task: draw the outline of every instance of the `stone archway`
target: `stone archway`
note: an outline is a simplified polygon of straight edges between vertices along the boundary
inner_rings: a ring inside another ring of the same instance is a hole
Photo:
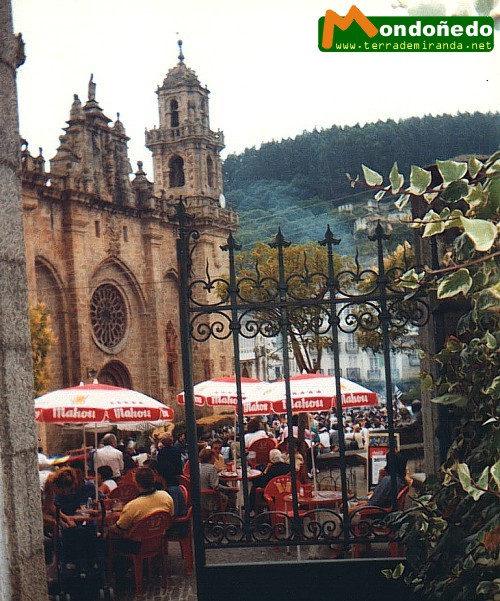
[[[118,361],[112,361],[108,363],[99,371],[98,378],[99,383],[111,385],[125,388],[132,389],[132,384],[130,374],[128,370],[124,364]]]

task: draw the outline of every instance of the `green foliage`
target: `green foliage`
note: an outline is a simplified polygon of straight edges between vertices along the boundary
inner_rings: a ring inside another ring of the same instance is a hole
[[[342,240],[339,252],[353,254],[354,246],[360,243],[360,237],[353,238],[353,227],[357,214],[366,210],[366,200],[373,196],[352,188],[344,173],[362,174],[363,164],[376,172],[385,173],[391,170],[389,192],[380,192],[385,201],[390,194],[402,194],[399,209],[410,199],[403,191],[404,173],[409,173],[411,164],[426,165],[435,159],[468,153],[490,153],[497,147],[498,115],[474,113],[451,116],[412,118],[396,122],[391,120],[353,127],[334,127],[320,131],[306,132],[292,139],[263,143],[259,149],[252,148],[239,155],[229,155],[225,161],[223,171],[225,193],[238,210],[241,225],[238,237],[245,249],[261,240],[268,240],[276,234],[279,226],[284,227],[284,236],[293,236],[293,242],[302,243],[322,237],[327,222]],[[393,233],[394,245],[402,244],[405,239],[399,230]],[[337,211],[337,206],[353,203],[353,213]],[[373,247],[363,241],[365,255],[373,255]]]
[[[433,391],[433,402],[445,406],[452,412],[456,426],[454,437],[438,480],[426,483],[426,494],[417,499],[409,512],[391,514],[388,519],[396,534],[406,544],[407,556],[403,578],[408,584],[428,598],[455,601],[474,599],[494,599],[499,594],[500,490],[500,349],[499,312],[500,288],[498,270],[499,244],[497,234],[499,207],[500,154],[496,153],[483,163],[474,158],[467,161],[440,161],[435,172],[428,169],[412,168],[413,180],[408,193],[418,195],[429,205],[426,215],[413,225],[424,229],[424,237],[441,236],[445,266],[434,270],[427,268],[419,278],[414,271],[405,273],[402,282],[412,293],[421,286],[431,287],[440,303],[459,296],[466,301],[466,309],[458,323],[455,336],[450,336],[444,347],[434,358],[438,368],[438,377],[424,376],[422,386]]]
[[[50,381],[49,351],[57,341],[51,326],[51,319],[48,311],[44,303],[38,303],[30,307],[29,312],[30,333],[31,337],[33,370],[35,395],[39,396],[47,391]]]
[[[326,284],[325,276],[328,272],[327,253],[326,249],[314,243],[290,245],[283,250],[285,277],[290,295],[297,299],[309,299],[318,297],[324,292]],[[276,298],[278,291],[278,251],[267,244],[259,243],[250,250],[237,254],[237,269],[240,295],[248,301],[265,303],[272,298]],[[310,306],[298,307],[287,314],[288,327],[287,331],[290,343],[300,371],[304,370],[309,373],[315,373],[320,369],[323,349],[331,345],[331,337],[310,333],[310,324],[318,324],[327,317],[320,307]],[[273,332],[278,332],[282,318],[279,307],[269,305],[254,314],[258,322],[269,324]],[[334,268],[337,273],[354,266],[347,259],[338,255],[334,255]],[[224,288],[218,292],[222,297],[228,293]],[[259,280],[255,278],[256,268],[260,276]]]

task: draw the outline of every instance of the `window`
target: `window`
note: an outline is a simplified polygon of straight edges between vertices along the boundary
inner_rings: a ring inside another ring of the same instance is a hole
[[[169,184],[170,188],[181,187],[185,185],[184,166],[184,162],[181,156],[176,155],[170,159],[169,164]]]
[[[207,173],[208,185],[209,187],[213,187],[214,174],[213,173],[213,162],[211,158],[212,157],[207,157]]]
[[[123,226],[123,238],[125,242],[128,242],[128,228],[127,226]]]
[[[95,221],[95,236],[98,238],[100,238],[101,233],[100,222],[101,221]]]
[[[179,119],[178,102],[174,99],[175,100],[171,100],[170,104],[171,116],[170,114],[171,122],[171,128],[175,128],[179,127]]]
[[[90,304],[90,319],[93,331],[95,341],[103,350],[114,349],[120,344],[125,335],[127,324],[127,315],[124,297],[118,288],[109,284],[105,284],[98,287],[93,293]]]

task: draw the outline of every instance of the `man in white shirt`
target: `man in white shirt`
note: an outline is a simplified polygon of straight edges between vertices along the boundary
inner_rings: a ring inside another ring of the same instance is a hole
[[[117,449],[117,440],[115,434],[107,434],[102,438],[103,447],[96,450],[94,454],[94,470],[96,473],[100,466],[107,465],[113,470],[113,478],[120,478],[124,467],[123,453]]]

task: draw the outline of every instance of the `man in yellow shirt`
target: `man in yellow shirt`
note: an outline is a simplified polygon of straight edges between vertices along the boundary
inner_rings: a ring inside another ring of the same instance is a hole
[[[174,505],[172,497],[165,491],[155,489],[155,482],[154,473],[150,468],[144,467],[138,470],[135,474],[135,480],[140,492],[137,498],[131,501],[125,505],[115,526],[111,527],[110,530],[114,535],[126,535],[134,525],[142,519],[158,511],[164,511],[169,515],[173,517],[174,513]]]

